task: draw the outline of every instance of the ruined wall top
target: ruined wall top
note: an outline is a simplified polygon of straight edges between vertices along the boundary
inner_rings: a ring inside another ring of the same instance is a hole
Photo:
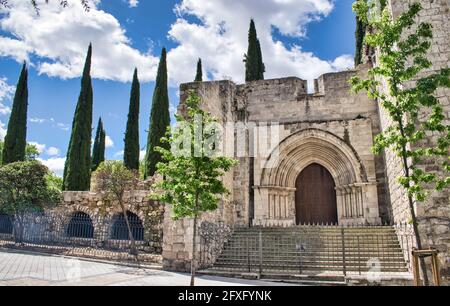
[[[369,65],[360,65],[357,69],[353,69],[344,71],[328,73],[322,75],[315,79],[313,88],[309,88],[307,81],[297,77],[288,77],[269,79],[249,82],[244,84],[237,84],[231,80],[225,80],[201,82],[195,82],[185,83],[180,85],[180,94],[181,102],[185,101],[190,91],[196,92],[204,98],[216,98],[225,97],[233,91],[258,94],[261,98],[269,100],[283,99],[295,97],[301,97],[307,95],[324,95],[336,89],[344,87],[349,87],[348,80],[353,76],[361,72],[367,71]]]
[[[311,94],[308,89],[308,82],[296,77],[291,77],[256,81],[238,85],[229,80],[208,82],[197,82],[182,84],[180,88],[180,97],[181,101],[179,111],[183,113],[183,103],[189,95],[189,91],[193,91],[201,96],[204,108],[217,118],[221,118],[222,122],[239,121],[272,122],[312,121],[349,120],[362,117],[366,118],[370,117],[377,122],[377,109],[375,101],[369,99],[365,93],[354,94],[350,92],[349,79],[356,75],[365,76],[369,65],[360,65],[357,69],[325,74],[319,77],[314,83],[314,90]]]

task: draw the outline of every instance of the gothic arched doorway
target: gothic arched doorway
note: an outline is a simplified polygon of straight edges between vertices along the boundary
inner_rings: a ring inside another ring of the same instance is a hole
[[[314,163],[305,168],[298,177],[296,183],[296,224],[317,224],[338,224],[337,209],[337,204],[335,186],[335,182],[329,171],[324,167],[318,164]]]

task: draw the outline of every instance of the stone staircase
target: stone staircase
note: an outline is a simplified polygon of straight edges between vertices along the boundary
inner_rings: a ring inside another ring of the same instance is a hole
[[[211,268],[201,271],[201,273],[226,276],[278,278],[288,279],[294,276],[308,275],[310,280],[312,276],[325,275],[333,276],[331,281],[339,283],[342,279],[336,279],[335,276],[351,273],[361,274],[369,272],[402,273],[409,272],[394,227],[353,227],[319,226],[300,226],[289,228],[242,228],[236,229]]]

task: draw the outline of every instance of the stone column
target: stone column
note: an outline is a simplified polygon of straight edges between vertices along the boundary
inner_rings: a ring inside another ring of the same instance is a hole
[[[381,224],[381,219],[379,215],[378,199],[377,186],[377,182],[370,182],[366,184],[361,185],[364,203],[364,219],[366,223],[377,225]]]

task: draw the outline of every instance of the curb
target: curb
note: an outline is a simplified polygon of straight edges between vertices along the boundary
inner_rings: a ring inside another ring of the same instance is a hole
[[[135,268],[144,269],[149,269],[163,271],[163,267],[162,264],[142,264],[126,263],[118,261],[110,261],[102,259],[98,259],[86,257],[82,257],[66,255],[60,255],[42,252],[26,250],[21,250],[13,249],[2,247],[0,247],[0,252],[9,253],[23,254],[28,255],[34,255],[52,257],[69,259],[97,263],[119,266]]]

